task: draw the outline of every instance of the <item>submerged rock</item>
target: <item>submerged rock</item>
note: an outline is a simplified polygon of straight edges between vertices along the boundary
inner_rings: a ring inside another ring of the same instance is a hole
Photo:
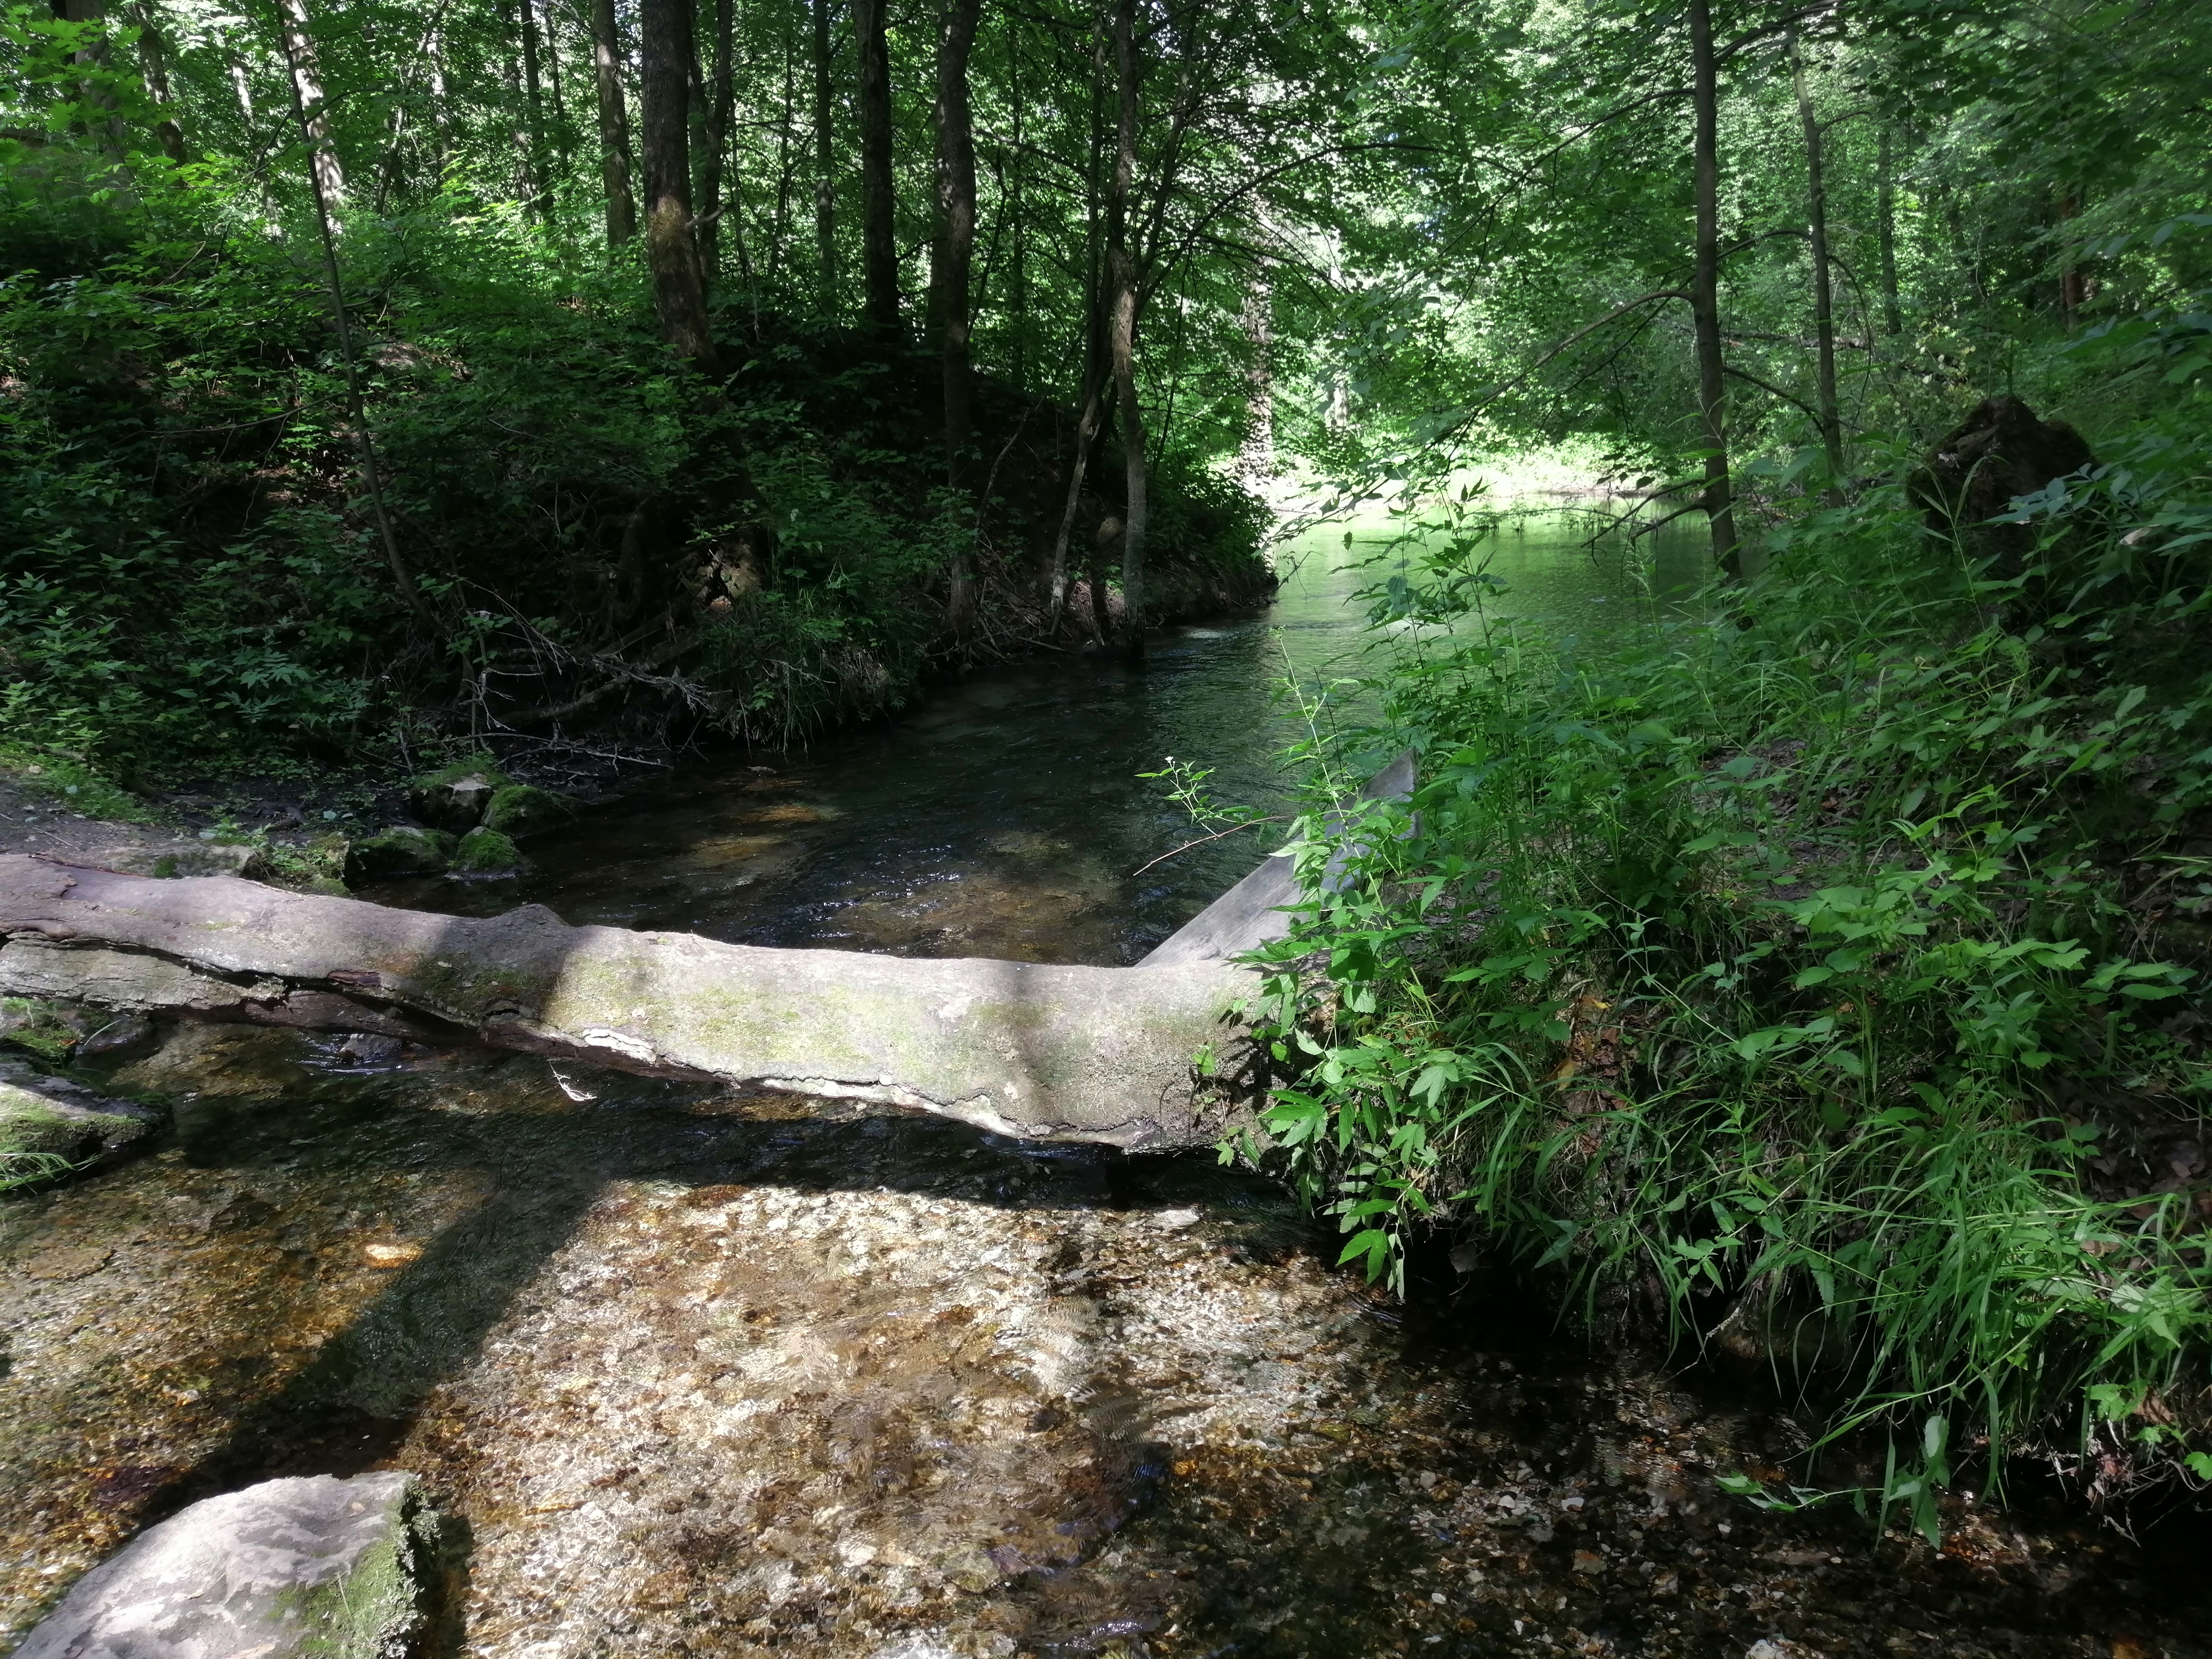
[[[426,823],[459,835],[481,823],[495,794],[513,786],[514,781],[492,763],[489,757],[477,756],[412,781],[408,793],[409,809]]]
[[[486,806],[481,822],[483,828],[512,837],[526,836],[562,826],[577,817],[574,804],[561,794],[532,786],[516,784],[496,790]]]
[[[16,1652],[19,1659],[287,1659],[310,1653],[337,1659],[396,1659],[413,1650],[428,1625],[427,1595],[434,1556],[432,1523],[412,1474],[384,1472],[342,1480],[328,1475],[280,1479],[201,1502],[148,1530],[118,1554],[85,1576]]]
[[[443,830],[410,826],[394,826],[350,845],[345,865],[348,881],[357,883],[392,876],[441,873],[451,865],[456,850],[455,837]]]
[[[513,840],[497,830],[480,826],[462,838],[452,866],[457,873],[477,875],[506,874],[519,869],[523,860]]]

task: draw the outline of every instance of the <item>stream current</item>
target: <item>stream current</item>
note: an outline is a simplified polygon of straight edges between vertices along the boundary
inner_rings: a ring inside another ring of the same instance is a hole
[[[1368,1291],[1277,1188],[1202,1154],[1146,1158],[1014,1143],[923,1115],[632,1078],[472,1049],[367,1054],[319,1035],[187,1026],[106,1080],[175,1103],[174,1132],[150,1158],[0,1208],[0,1649],[141,1525],[185,1501],[276,1474],[413,1469],[457,1522],[442,1650],[489,1658],[809,1653],[844,1659],[1545,1654],[1735,1656],[2197,1654],[2195,1617],[2135,1544],[2081,1519],[1958,1504],[1941,1552],[1831,1511],[1763,1514],[1719,1494],[1716,1474],[1741,1468],[1776,1480],[1803,1432],[1754,1382],[1671,1376],[1647,1355],[1590,1352],[1480,1273],[1425,1284],[1403,1309]],[[1165,636],[1144,667],[1059,659],[980,673],[903,719],[765,768],[733,763],[679,771],[538,843],[520,882],[392,884],[383,902],[482,913],[538,901],[572,921],[690,931],[750,944],[1109,963],[1133,963],[1269,849],[1263,828],[1141,867],[1198,833],[1139,774],[1171,755],[1211,768],[1220,795],[1274,810],[1286,789],[1273,759],[1301,726],[1272,687],[1354,673],[1365,636],[1339,533],[1309,543],[1267,614]],[[1506,603],[1564,630],[1631,624],[1696,565],[1694,544],[1662,546],[1654,573],[1579,550],[1574,526],[1536,521],[1501,544]]]

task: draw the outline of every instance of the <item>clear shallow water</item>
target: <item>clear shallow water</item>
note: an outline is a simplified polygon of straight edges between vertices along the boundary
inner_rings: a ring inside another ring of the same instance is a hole
[[[1724,1378],[1687,1387],[1647,1355],[1584,1351],[1481,1274],[1430,1284],[1403,1310],[1370,1295],[1275,1188],[1203,1156],[1127,1159],[1087,1147],[1023,1147],[935,1119],[555,1067],[521,1055],[413,1048],[371,1066],[301,1033],[197,1026],[107,1080],[176,1103],[175,1129],[151,1158],[0,1210],[0,1648],[137,1527],[191,1498],[275,1474],[410,1468],[465,1522],[473,1545],[448,1620],[448,1650],[488,1659],[818,1654],[828,1659],[1202,1659],[1583,1654],[1772,1658],[2200,1653],[2195,1584],[2092,1526],[1959,1508],[1945,1551],[1869,1535],[1844,1513],[1763,1516],[1718,1494],[1717,1472],[1778,1467],[1802,1443],[1784,1412]],[[1032,664],[978,676],[908,718],[757,774],[739,764],[683,774],[533,847],[524,883],[390,890],[391,900],[492,908],[536,898],[574,921],[688,928],[758,943],[1126,962],[1249,867],[1260,848],[1218,844],[1137,878],[1131,871],[1190,833],[1134,775],[1171,752],[1214,766],[1232,796],[1274,799],[1273,757],[1296,727],[1267,690],[1285,657],[1308,679],[1357,667],[1356,579],[1310,558],[1271,614],[1164,640],[1141,675],[1110,661]],[[1530,534],[1500,549],[1512,604],[1566,629],[1649,605],[1626,574]]]
[[[1240,833],[1143,868],[1201,833],[1145,774],[1174,757],[1212,771],[1208,787],[1226,801],[1281,811],[1291,782],[1279,757],[1310,730],[1285,684],[1322,702],[1322,720],[1355,726],[1373,716],[1373,700],[1341,683],[1376,673],[1404,641],[1370,633],[1360,592],[1397,568],[1378,538],[1348,538],[1341,529],[1317,532],[1283,550],[1281,594],[1263,613],[1165,633],[1138,668],[1115,656],[1045,659],[976,673],[902,718],[763,767],[737,763],[687,769],[528,847],[532,868],[521,880],[468,885],[438,880],[392,882],[370,896],[414,908],[490,914],[526,901],[545,903],[568,921],[689,932],[734,942],[1111,964],[1134,962],[1270,851],[1269,826]],[[1579,516],[1553,515],[1499,535],[1491,568],[1510,587],[1494,608],[1570,632],[1632,625],[1665,604],[1650,596],[1694,586],[1703,538],[1689,537],[1635,555],[1585,549]]]

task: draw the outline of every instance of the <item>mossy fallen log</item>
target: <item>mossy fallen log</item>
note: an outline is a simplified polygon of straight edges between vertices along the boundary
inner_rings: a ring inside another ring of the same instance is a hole
[[[731,945],[690,935],[570,926],[534,904],[489,919],[452,917],[281,890],[237,878],[154,879],[8,854],[0,858],[0,992],[76,999],[117,1010],[422,1036],[440,1035],[654,1075],[727,1080],[820,1096],[866,1098],[924,1109],[1012,1135],[1154,1148],[1206,1144],[1243,1118],[1255,1060],[1237,1015],[1257,986],[1251,971],[1215,960],[1123,969]]]

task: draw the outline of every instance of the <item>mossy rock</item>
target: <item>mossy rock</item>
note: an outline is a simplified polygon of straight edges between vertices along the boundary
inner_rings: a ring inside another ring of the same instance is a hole
[[[83,1017],[79,1011],[32,998],[10,997],[0,1000],[0,1042],[18,1047],[55,1066],[65,1063],[85,1033]]]
[[[454,836],[444,830],[411,826],[396,826],[350,844],[344,862],[346,881],[356,884],[395,876],[441,873],[453,863],[458,846]]]
[[[495,794],[514,786],[514,781],[496,766],[489,755],[478,755],[412,780],[408,791],[409,810],[427,824],[459,835],[480,823]]]
[[[495,829],[479,828],[472,830],[461,839],[451,868],[457,873],[482,876],[512,873],[520,867],[523,859],[512,839]]]
[[[126,1106],[62,1080],[43,1078],[21,1066],[0,1066],[0,1191],[68,1173],[144,1140],[158,1126],[161,1115],[149,1109]]]
[[[493,794],[482,818],[481,828],[511,837],[526,836],[561,827],[576,817],[576,805],[562,795],[534,786],[517,784],[501,788]]]

